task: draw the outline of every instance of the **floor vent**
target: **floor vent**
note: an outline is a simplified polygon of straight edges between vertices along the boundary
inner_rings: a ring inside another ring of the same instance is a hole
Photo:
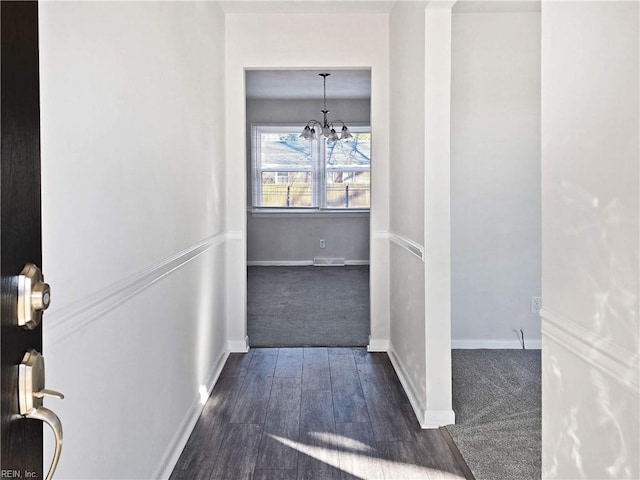
[[[319,258],[317,257],[313,259],[313,265],[316,266],[345,266],[345,258]]]

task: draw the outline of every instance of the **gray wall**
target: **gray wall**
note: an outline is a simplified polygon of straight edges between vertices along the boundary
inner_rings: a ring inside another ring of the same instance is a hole
[[[529,347],[540,346],[540,316],[530,313],[530,298],[541,293],[540,55],[540,13],[502,13],[462,13],[453,15],[452,48],[451,157],[452,338],[454,347],[490,348],[519,347],[513,329],[523,329]]]
[[[247,217],[247,263],[252,264],[282,264],[310,262],[316,257],[341,257],[350,262],[361,263],[369,260],[369,213],[350,213],[346,214],[330,213],[248,213]],[[247,99],[247,135],[246,139],[247,171],[251,172],[251,124],[272,124],[295,123],[303,126],[310,118],[321,118],[322,100],[275,100]],[[351,125],[368,125],[370,120],[370,100],[329,100],[330,118],[342,120]],[[251,206],[251,176],[249,172],[247,176],[247,203]],[[322,250],[319,246],[319,239],[324,239],[326,247]],[[372,174],[375,175],[375,159],[372,159]]]
[[[264,214],[248,215],[248,263],[308,263],[315,257],[340,257],[352,262],[362,263],[369,260],[369,213],[356,213],[352,214],[299,214],[287,215]],[[325,239],[325,249],[319,248],[319,239]]]

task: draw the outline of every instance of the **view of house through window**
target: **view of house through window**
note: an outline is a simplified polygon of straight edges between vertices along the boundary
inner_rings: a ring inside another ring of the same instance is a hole
[[[351,127],[352,138],[335,142],[328,142],[323,138],[311,141],[299,137],[301,126],[288,127],[278,126],[253,126],[253,208],[359,209],[369,209],[370,205],[371,134],[369,127]]]

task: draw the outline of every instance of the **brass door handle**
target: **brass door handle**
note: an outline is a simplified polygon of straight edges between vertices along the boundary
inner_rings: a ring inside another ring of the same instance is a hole
[[[44,389],[45,380],[44,359],[42,355],[35,350],[31,349],[25,355],[22,362],[19,366],[18,387],[20,414],[26,418],[40,420],[47,424],[53,431],[56,443],[53,459],[45,480],[51,480],[56,469],[60,458],[63,439],[63,433],[61,421],[55,413],[43,406],[43,398],[48,395],[63,399],[64,395],[60,392]]]
[[[31,263],[27,263],[18,277],[18,303],[17,307],[18,325],[31,330],[38,326],[42,317],[42,311],[48,309],[50,302],[50,286],[46,283],[40,269],[35,265]]]

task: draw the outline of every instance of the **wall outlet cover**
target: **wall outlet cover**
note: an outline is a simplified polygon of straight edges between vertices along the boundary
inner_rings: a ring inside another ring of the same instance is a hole
[[[531,297],[530,309],[531,313],[535,314],[539,314],[540,311],[542,307],[542,298],[540,297]]]

